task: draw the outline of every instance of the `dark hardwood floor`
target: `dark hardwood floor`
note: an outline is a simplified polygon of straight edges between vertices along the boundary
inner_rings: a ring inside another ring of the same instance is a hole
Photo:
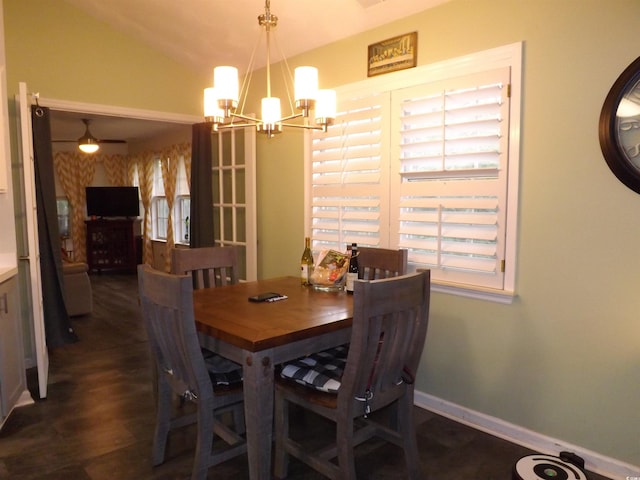
[[[170,437],[168,459],[163,465],[153,468],[150,464],[151,442],[154,423],[154,412],[146,338],[140,319],[135,275],[103,274],[91,276],[94,293],[94,310],[91,315],[73,318],[73,325],[81,341],[51,352],[48,398],[14,410],[0,433],[0,479],[24,480],[37,479],[91,480],[186,479],[190,475],[195,435],[191,427]],[[425,480],[510,480],[513,466],[520,457],[534,452],[421,409],[415,408],[415,419]],[[388,479],[405,478],[402,451],[383,442],[374,442],[360,446],[356,453],[359,479]],[[245,455],[210,469],[209,478],[238,480],[248,478]],[[298,412],[297,426],[312,439],[331,434],[331,426],[318,419]],[[289,479],[320,479],[325,478],[292,459]],[[30,369],[29,383],[33,396],[37,399],[37,379]],[[602,476],[588,473],[589,480],[607,480]]]

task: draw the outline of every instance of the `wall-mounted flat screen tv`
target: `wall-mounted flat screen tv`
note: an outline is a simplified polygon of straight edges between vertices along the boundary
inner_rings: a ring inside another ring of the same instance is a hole
[[[138,217],[140,213],[138,187],[126,186],[92,187],[86,187],[86,197],[87,215],[90,217]]]

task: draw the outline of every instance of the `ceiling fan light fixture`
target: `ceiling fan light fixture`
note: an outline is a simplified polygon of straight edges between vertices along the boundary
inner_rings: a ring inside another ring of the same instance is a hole
[[[78,146],[81,151],[85,153],[94,153],[99,150],[99,145],[95,139],[90,137],[82,137],[78,141]]]
[[[81,151],[88,154],[95,153],[100,147],[97,139],[90,133],[89,128],[89,120],[83,119],[84,124],[85,122],[86,129],[84,135],[78,139],[78,146]]]

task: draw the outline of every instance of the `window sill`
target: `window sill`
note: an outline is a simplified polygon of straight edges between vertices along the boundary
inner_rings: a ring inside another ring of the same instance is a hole
[[[433,292],[443,293],[481,300],[490,301],[503,304],[512,304],[514,299],[516,296],[515,292],[477,287],[474,288],[457,284],[443,283],[437,283],[432,281],[432,286],[431,288]]]
[[[174,245],[177,246],[184,246],[189,247],[190,245],[191,244],[187,242],[183,242],[179,241],[180,242],[174,242]],[[165,243],[167,242],[166,239],[153,238],[152,241],[158,243]]]

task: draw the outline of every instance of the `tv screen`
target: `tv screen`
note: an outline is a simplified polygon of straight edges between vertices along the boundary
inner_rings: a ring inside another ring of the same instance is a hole
[[[139,202],[138,187],[124,186],[119,186],[115,187],[86,187],[86,194],[87,216],[92,217],[135,217],[139,216]]]

